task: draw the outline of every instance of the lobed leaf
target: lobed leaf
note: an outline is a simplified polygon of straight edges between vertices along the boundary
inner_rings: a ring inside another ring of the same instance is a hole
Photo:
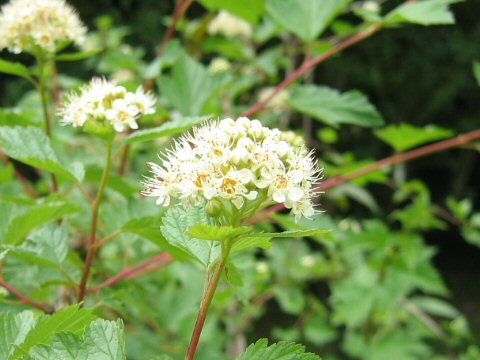
[[[238,236],[247,234],[253,231],[253,228],[250,226],[242,226],[238,227],[226,226],[222,226],[206,224],[197,224],[189,228],[188,233],[190,236],[198,239],[209,240],[214,240],[223,241],[227,240],[232,239]]]
[[[255,343],[250,345],[246,350],[244,354],[237,358],[237,360],[320,360],[320,357],[314,354],[305,352],[305,346],[294,343],[282,341],[268,346],[268,339],[260,339]]]

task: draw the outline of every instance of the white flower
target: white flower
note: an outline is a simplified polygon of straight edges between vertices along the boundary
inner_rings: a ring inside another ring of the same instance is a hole
[[[208,29],[208,33],[212,35],[218,34],[223,35],[228,38],[238,37],[251,38],[253,31],[252,26],[246,21],[240,18],[233,15],[226,11],[221,11],[210,23]]]
[[[6,48],[15,53],[27,52],[36,54],[39,49],[52,53],[56,52],[58,46],[72,41],[78,45],[84,41],[86,32],[86,28],[82,23],[74,9],[63,0],[12,0],[1,8],[0,19],[0,50]]]
[[[209,67],[209,71],[211,74],[222,73],[231,69],[231,65],[229,61],[227,59],[220,57],[218,57],[213,59],[210,63]]]
[[[295,147],[287,141],[282,139],[282,134],[279,130],[263,127],[259,121],[246,118],[240,118],[235,121],[231,119],[227,119],[194,128],[192,133],[177,140],[174,147],[163,156],[162,165],[149,164],[153,177],[146,180],[144,195],[158,197],[157,203],[169,207],[171,198],[175,198],[185,206],[194,206],[206,203],[214,216],[227,212],[237,211],[240,218],[247,216],[249,212],[271,202],[282,203],[291,210],[297,221],[303,216],[309,217],[314,214],[313,202],[314,194],[314,185],[320,181],[320,171],[311,154],[302,147]],[[252,206],[247,205],[252,202]]]

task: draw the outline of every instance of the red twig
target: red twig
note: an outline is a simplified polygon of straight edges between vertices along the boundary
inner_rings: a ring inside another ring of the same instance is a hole
[[[302,65],[281,82],[274,90],[271,94],[245,111],[241,116],[249,116],[261,110],[271,99],[310,69],[330,58],[345,49],[371,36],[382,28],[382,24],[377,24],[347,39],[343,42],[335,46],[322,54],[311,59],[306,58]]]
[[[145,269],[153,267],[155,270],[158,269],[158,264],[163,266],[173,261],[173,257],[167,252],[164,252],[139,264],[131,268],[127,268],[120,273],[105,281],[105,282],[90,289],[89,288],[89,292],[97,292],[105,287],[109,287],[124,279],[128,278],[132,278],[135,274]]]
[[[480,138],[480,129],[468,133],[459,135],[455,137],[428,145],[403,153],[398,154],[385,158],[367,166],[345,175],[330,178],[316,187],[316,191],[323,191],[367,174],[384,167],[408,161],[445,150],[451,148],[456,147]],[[264,220],[266,214],[276,213],[284,208],[283,204],[279,204],[269,208],[262,214],[252,219],[252,223],[255,223]]]
[[[22,303],[27,304],[31,306],[41,310],[47,313],[52,313],[54,309],[47,305],[37,302],[30,298],[4,279],[4,278],[0,276],[0,286],[1,286],[8,290],[8,292],[17,297]]]

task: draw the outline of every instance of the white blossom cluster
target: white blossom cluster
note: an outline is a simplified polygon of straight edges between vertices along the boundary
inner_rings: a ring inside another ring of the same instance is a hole
[[[85,38],[86,28],[81,21],[74,9],[63,0],[12,0],[1,8],[0,19],[0,49],[8,48],[11,52],[16,53],[26,52],[35,54],[39,51],[46,51],[53,54],[56,50],[58,45],[73,42],[77,44],[81,44]]]
[[[66,102],[59,110],[59,115],[63,124],[70,124],[76,127],[82,127],[88,122],[104,125],[110,124],[117,132],[122,132],[129,128],[134,129],[138,128],[137,120],[143,115],[147,114],[151,114],[155,112],[156,98],[150,93],[145,91],[140,86],[135,93],[129,92],[123,87],[102,78],[93,78],[90,83],[81,88],[79,93],[74,92],[67,95]]]
[[[253,32],[252,26],[246,21],[238,17],[237,17],[226,11],[221,11],[210,23],[208,29],[208,33],[211,35],[215,35],[219,34],[229,38],[239,37],[250,38]]]
[[[153,176],[146,181],[144,195],[158,197],[156,203],[168,207],[175,198],[186,207],[190,205],[196,206],[206,202],[207,208],[211,205],[225,211],[230,203],[241,214],[246,215],[253,204],[274,202],[281,203],[295,215],[296,220],[313,215],[314,185],[319,182],[321,173],[311,153],[302,146],[294,146],[289,141],[293,136],[284,137],[280,130],[263,127],[259,121],[242,117],[236,120],[227,119],[194,128],[192,133],[177,140],[173,149],[167,151],[161,164],[148,163]]]

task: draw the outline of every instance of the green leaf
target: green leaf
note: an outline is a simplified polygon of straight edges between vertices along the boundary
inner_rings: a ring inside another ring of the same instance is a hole
[[[473,69],[474,75],[478,85],[480,85],[480,62],[477,62],[477,61],[473,63]]]
[[[324,0],[320,1],[316,0],[268,0],[267,5],[267,10],[272,17],[283,26],[297,35],[304,40],[308,41],[316,39],[328,26],[335,18],[352,0]]]
[[[170,136],[178,134],[184,132],[192,127],[210,119],[212,119],[212,115],[205,115],[207,116],[186,117],[181,119],[170,121],[158,127],[137,131],[125,138],[124,142],[127,144],[139,142],[143,142],[153,140],[165,136]]]
[[[265,0],[244,0],[240,1],[236,0],[200,0],[200,3],[206,7],[210,10],[218,10],[222,9],[227,11],[233,14],[243,18],[253,24],[256,24],[264,12],[265,8]]]
[[[58,200],[47,201],[18,212],[9,221],[8,228],[3,239],[0,239],[6,244],[10,244],[15,245],[21,242],[26,235],[35,228],[42,225],[71,214],[76,213],[82,210],[82,208],[74,204]]]
[[[81,52],[71,53],[59,54],[54,58],[58,61],[76,61],[85,59],[97,54],[101,52],[104,49],[99,48],[86,51]]]
[[[310,85],[300,86],[293,92],[290,98],[290,103],[292,107],[301,112],[308,114],[321,121],[333,126],[337,126],[340,124],[353,124],[366,127],[373,127],[383,125],[384,122],[382,117],[375,108],[364,95],[357,91],[349,91],[342,94],[336,90],[330,88]]]
[[[213,219],[209,218],[204,208],[191,208],[185,211],[179,207],[171,207],[163,218],[163,226],[161,226],[161,231],[169,243],[190,257],[197,260],[207,267],[211,264],[216,261],[220,254],[220,244],[217,242],[210,242],[194,238],[188,235],[188,229],[197,224],[214,224]]]
[[[41,129],[34,127],[22,127],[18,126],[14,127],[0,126],[0,149],[10,157],[27,164],[76,181],[81,181],[84,175],[84,170],[80,163],[75,163],[63,165],[60,161],[51,144],[50,140]]]
[[[190,236],[198,239],[209,240],[214,240],[223,241],[235,238],[236,237],[247,234],[253,231],[253,228],[250,226],[242,226],[238,227],[226,226],[221,226],[205,224],[197,224],[189,228],[188,233]]]
[[[267,232],[265,233],[254,233],[253,232],[252,237],[259,237],[280,238],[286,238],[305,237],[321,235],[326,234],[330,232],[330,230],[322,229],[307,229],[305,230],[291,230],[278,233]]]
[[[9,359],[10,360],[20,359],[24,354],[29,352],[31,348],[38,345],[48,343],[54,334],[60,332],[70,332],[74,334],[79,335],[83,333],[84,328],[96,318],[92,313],[92,309],[85,309],[80,307],[80,303],[63,309],[52,315],[45,315],[39,318],[36,325],[28,334],[25,339]]]
[[[247,249],[252,248],[256,248],[269,249],[271,246],[271,237],[263,237],[247,236],[239,239],[235,241],[232,247],[231,251],[232,253],[241,251]]]
[[[268,346],[268,339],[260,339],[255,344],[251,344],[246,350],[244,354],[237,358],[237,360],[320,360],[320,357],[314,354],[305,352],[305,346],[299,344],[288,342],[279,342]]]
[[[386,15],[385,20],[388,25],[396,25],[404,23],[412,23],[422,25],[443,25],[454,24],[455,20],[453,14],[449,9],[449,5],[460,1],[458,0],[423,0],[425,1],[420,1],[405,3],[399,6]]]
[[[36,321],[32,311],[25,311],[17,314],[6,312],[0,312],[0,360],[8,360],[15,350],[17,346],[21,345],[24,342],[27,335],[35,325]]]
[[[161,90],[174,107],[180,111],[183,115],[192,116],[201,115],[204,108],[205,103],[217,88],[217,81],[210,75],[205,67],[187,55],[184,55],[177,60],[173,67],[171,75],[167,76],[161,76],[159,82]]]
[[[385,142],[393,147],[397,151],[401,152],[426,143],[450,137],[454,134],[452,130],[442,128],[432,125],[428,125],[424,127],[416,127],[409,124],[402,123],[398,125],[390,125],[384,128],[375,131],[375,135]]]
[[[22,77],[29,79],[31,79],[31,73],[30,71],[27,67],[20,63],[16,62],[11,62],[1,59],[0,60],[0,73],[4,73],[17,76]]]

